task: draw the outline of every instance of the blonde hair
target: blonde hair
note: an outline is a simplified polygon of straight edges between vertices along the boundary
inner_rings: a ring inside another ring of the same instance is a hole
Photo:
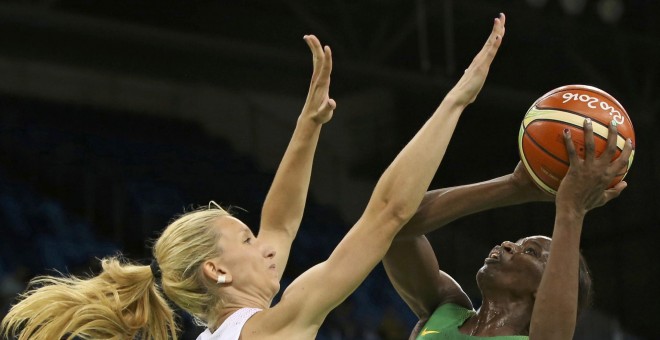
[[[216,320],[222,298],[219,294],[215,282],[204,278],[202,271],[202,264],[206,261],[220,256],[222,251],[218,245],[218,241],[221,235],[217,229],[213,227],[213,222],[217,219],[224,216],[230,216],[229,212],[219,207],[213,208],[210,204],[208,209],[204,208],[182,216],[169,225],[154,245],[154,256],[160,267],[162,274],[162,288],[166,295],[175,303],[194,317],[198,325],[207,325],[210,320]]]
[[[75,337],[98,339],[131,339],[137,337],[144,339],[177,339],[177,327],[173,311],[158,288],[150,266],[131,264],[116,256],[101,260],[103,271],[97,276],[89,278],[41,276],[31,281],[26,292],[20,295],[20,301],[11,308],[0,324],[2,335],[20,339],[71,339]],[[201,265],[207,260],[217,257],[222,253],[217,243],[221,234],[213,226],[213,220],[230,214],[220,207],[208,207],[184,214],[169,225],[158,239],[153,248],[154,258],[160,266],[162,290],[169,299],[194,316],[200,325],[217,318],[217,313],[222,301],[221,297],[211,281],[204,278]]]

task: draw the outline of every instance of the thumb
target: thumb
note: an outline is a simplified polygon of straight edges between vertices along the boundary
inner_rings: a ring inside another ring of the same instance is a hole
[[[621,193],[627,186],[627,182],[623,181],[622,181],[618,183],[612,188],[605,190],[605,195],[606,199],[605,202],[608,202],[613,199],[618,197]]]
[[[329,99],[325,100],[319,109],[320,112],[333,111],[336,107],[336,103],[334,99],[328,98]]]

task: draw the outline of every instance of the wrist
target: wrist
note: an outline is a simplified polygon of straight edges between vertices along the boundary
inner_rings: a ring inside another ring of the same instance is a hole
[[[577,204],[572,204],[568,202],[559,202],[559,200],[556,204],[556,215],[558,219],[572,220],[581,222],[584,218],[586,214],[586,210],[579,208]]]
[[[514,174],[510,174],[505,176],[508,190],[511,192],[511,196],[517,201],[521,203],[525,203],[529,202],[534,201],[533,196],[530,191],[529,187],[526,183],[522,183]]]
[[[311,114],[304,111],[303,111],[298,118],[297,123],[299,125],[305,125],[313,127],[321,127],[324,123],[317,119]]]
[[[534,183],[527,171],[521,163],[519,163],[513,173],[508,176],[522,203],[542,201],[554,201],[555,197],[545,192]]]
[[[459,95],[454,92],[454,90],[451,90],[445,97],[441,103],[440,105],[442,106],[446,106],[450,108],[461,109],[461,110],[466,108],[470,103],[463,99]]]
[[[506,181],[510,192],[512,197],[519,203],[524,203],[540,201],[545,201],[549,200],[547,195],[544,194],[535,184],[530,181],[521,180],[520,176],[517,176],[515,172],[506,176]]]

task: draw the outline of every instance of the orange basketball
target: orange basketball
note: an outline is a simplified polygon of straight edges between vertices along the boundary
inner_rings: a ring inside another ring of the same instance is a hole
[[[618,133],[616,158],[622,152],[626,139],[630,138],[635,146],[635,136],[632,123],[626,111],[618,101],[606,92],[595,87],[583,85],[568,85],[553,90],[540,97],[528,110],[521,124],[518,140],[519,150],[522,161],[527,171],[538,186],[547,192],[554,195],[567,171],[569,166],[569,161],[563,138],[563,129],[569,129],[577,152],[580,157],[584,159],[584,139],[583,126],[585,118],[591,118],[594,135],[596,155],[600,155],[606,148],[608,131],[608,126],[613,119],[617,125]],[[617,175],[611,185],[612,187],[624,178],[632,164],[634,153],[634,149],[628,161],[628,165],[623,173]]]

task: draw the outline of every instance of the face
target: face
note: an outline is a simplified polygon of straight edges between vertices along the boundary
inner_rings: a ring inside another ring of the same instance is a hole
[[[494,290],[504,290],[510,293],[521,295],[526,295],[535,293],[540,283],[549,255],[551,239],[544,236],[534,236],[521,239],[514,243],[506,241],[492,249],[485,260],[484,265],[477,274],[477,282],[483,294],[487,294]]]
[[[276,254],[273,248],[260,242],[246,225],[236,218],[229,216],[225,216],[217,219],[214,226],[221,234],[219,244],[222,250],[222,254],[219,259],[219,263],[231,276],[231,287],[252,296],[260,297],[268,300],[272,299],[279,289],[279,279],[274,260]]]

